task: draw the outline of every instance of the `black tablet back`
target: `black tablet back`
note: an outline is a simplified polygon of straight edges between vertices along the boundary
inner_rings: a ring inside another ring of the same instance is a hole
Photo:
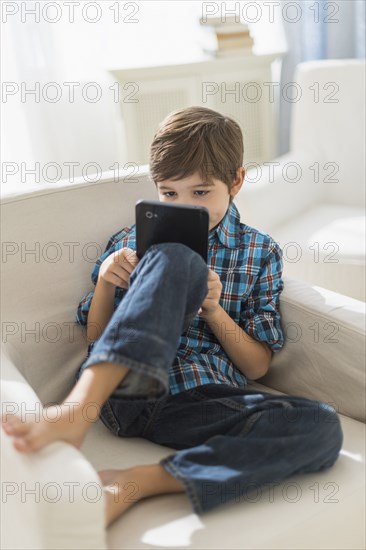
[[[209,223],[209,214],[207,208],[199,206],[194,206],[179,204],[169,204],[158,201],[139,200],[136,204],[136,254],[140,259],[151,245],[167,242],[175,242],[184,244],[201,255],[207,264],[208,237]]]

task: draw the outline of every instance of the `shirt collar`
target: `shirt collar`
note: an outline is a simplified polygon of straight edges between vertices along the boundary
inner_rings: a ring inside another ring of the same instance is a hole
[[[209,244],[213,243],[218,239],[221,244],[228,248],[236,248],[239,246],[240,242],[239,232],[240,228],[240,215],[233,201],[229,206],[227,210],[225,215],[219,224],[209,232]]]

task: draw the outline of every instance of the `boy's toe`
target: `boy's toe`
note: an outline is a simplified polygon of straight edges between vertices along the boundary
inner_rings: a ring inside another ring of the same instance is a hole
[[[25,438],[20,437],[16,437],[15,439],[14,437],[13,443],[14,447],[19,451],[24,452],[28,452],[32,451],[32,450],[29,445]]]
[[[29,426],[25,423],[19,422],[12,422],[14,423],[9,423],[3,424],[4,431],[8,434],[10,435],[14,435],[18,436],[26,434],[29,430]]]
[[[7,427],[12,426],[14,423],[13,417],[9,415],[5,416],[7,417],[2,417],[1,420],[1,424],[4,429]]]
[[[40,435],[30,434],[26,434],[26,435],[15,437],[13,441],[14,446],[20,451],[27,452],[32,452],[36,451],[42,447],[45,443]]]
[[[5,426],[14,426],[23,425],[26,423],[22,421],[21,418],[15,415],[11,415],[9,414],[5,417],[7,418],[2,418],[2,424]]]

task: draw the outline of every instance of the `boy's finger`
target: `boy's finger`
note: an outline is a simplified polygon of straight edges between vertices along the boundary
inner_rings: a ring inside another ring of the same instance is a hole
[[[133,264],[137,264],[139,262],[139,258],[138,258],[136,253],[134,252],[136,251],[131,251],[131,253],[128,253],[127,256],[128,261]]]
[[[135,251],[129,248],[126,248],[123,254],[123,259],[124,263],[130,264],[132,265],[136,263],[137,263],[138,259],[136,254]]]
[[[210,290],[215,289],[219,287],[219,282],[217,281],[211,281],[207,283],[207,287],[209,291]]]
[[[129,263],[128,261],[125,261],[117,265],[117,270],[121,272],[121,269],[125,271],[129,274],[133,271],[134,267],[134,266]]]

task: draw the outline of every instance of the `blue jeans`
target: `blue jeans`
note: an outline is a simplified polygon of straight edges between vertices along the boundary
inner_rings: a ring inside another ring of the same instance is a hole
[[[103,422],[117,437],[141,437],[178,451],[161,460],[160,464],[174,477],[182,482],[195,513],[203,514],[230,501],[250,500],[254,492],[270,489],[289,476],[323,470],[332,466],[337,459],[343,442],[343,436],[338,416],[333,408],[325,403],[295,396],[283,396],[220,384],[208,384],[173,395],[169,394],[168,371],[174,359],[180,336],[197,313],[207,293],[207,268],[200,256],[183,245],[170,242],[151,247],[132,273],[128,291],[90,354],[80,367],[75,379],[79,379],[84,368],[104,361],[123,364],[131,369],[103,406],[100,417]]]

